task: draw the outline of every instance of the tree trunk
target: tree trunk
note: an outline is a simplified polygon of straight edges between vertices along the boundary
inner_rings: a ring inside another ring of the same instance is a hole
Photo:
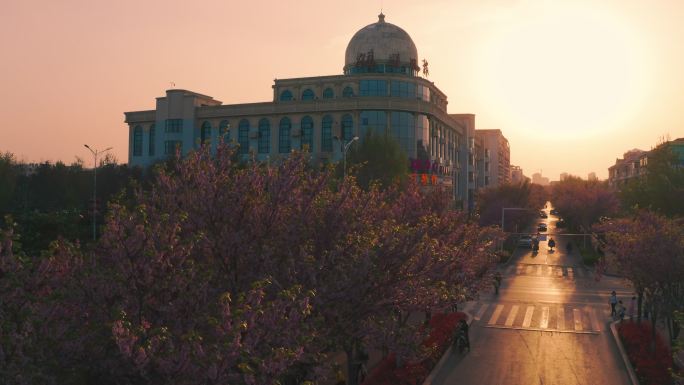
[[[358,365],[356,361],[357,351],[357,344],[358,343],[354,342],[351,348],[345,350],[347,358],[347,385],[357,385],[358,373]]]

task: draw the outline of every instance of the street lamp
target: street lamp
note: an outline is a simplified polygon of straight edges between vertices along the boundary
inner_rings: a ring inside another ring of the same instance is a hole
[[[355,136],[345,145],[343,150],[344,154],[343,156],[344,178],[346,181],[346,158],[347,152],[351,144],[359,139],[359,137],[357,136]]]
[[[97,163],[97,159],[98,155],[102,154],[112,149],[112,147],[109,147],[101,151],[96,150],[92,149],[89,145],[85,144],[83,146],[90,150],[94,157],[94,166],[93,171],[94,175],[93,192],[93,213],[92,226],[93,240],[96,240],[96,188],[97,184],[96,183]]]

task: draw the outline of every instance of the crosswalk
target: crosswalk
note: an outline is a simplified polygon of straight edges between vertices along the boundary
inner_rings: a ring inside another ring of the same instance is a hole
[[[610,317],[610,309],[606,306],[582,304],[548,303],[544,302],[530,303],[517,302],[513,303],[491,303],[475,301],[465,303],[463,310],[471,314],[476,321],[480,321],[483,327],[524,330],[531,330],[591,334],[597,334],[606,329],[606,322]]]
[[[530,264],[520,263],[518,264],[509,266],[503,271],[507,275],[521,275],[559,278],[572,280],[580,278],[592,278],[594,273],[583,267],[540,264]]]

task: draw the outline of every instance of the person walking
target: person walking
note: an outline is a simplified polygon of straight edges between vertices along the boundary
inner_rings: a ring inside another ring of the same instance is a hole
[[[623,304],[622,300],[619,300],[617,305],[616,308],[617,316],[621,322],[623,321],[625,314],[625,308]]]
[[[501,285],[502,277],[500,272],[496,272],[494,276],[494,282],[493,282],[495,290],[495,294],[498,295],[499,293],[499,289]]]
[[[612,291],[611,294],[609,301],[611,308],[611,317],[613,317],[613,319],[616,315],[616,306],[618,302],[615,291]]]
[[[630,319],[633,319],[636,306],[636,300],[637,300],[636,296],[632,296],[632,298],[631,298],[628,310],[628,315]]]

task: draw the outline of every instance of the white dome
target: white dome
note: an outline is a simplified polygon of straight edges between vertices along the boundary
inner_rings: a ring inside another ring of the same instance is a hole
[[[352,38],[348,44],[345,54],[345,72],[348,68],[356,66],[359,61],[368,60],[369,53],[372,52],[372,57],[375,63],[381,64],[388,63],[392,63],[398,66],[403,66],[417,69],[418,61],[417,48],[408,33],[401,28],[393,24],[384,21],[385,16],[381,12],[378,22],[368,25],[357,32]]]

